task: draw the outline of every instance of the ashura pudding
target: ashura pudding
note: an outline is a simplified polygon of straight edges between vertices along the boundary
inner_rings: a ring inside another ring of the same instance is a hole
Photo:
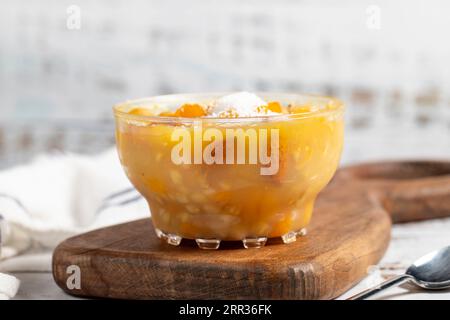
[[[263,246],[268,238],[279,237],[286,243],[295,241],[297,236],[305,233],[305,228],[309,223],[317,195],[331,179],[338,165],[343,143],[343,105],[333,98],[287,94],[254,94],[242,92],[231,94],[194,94],[161,96],[122,103],[115,107],[117,145],[122,164],[131,182],[148,202],[157,235],[171,244],[178,245],[182,238],[195,239],[200,248],[216,249],[223,240],[241,240],[246,248]]]

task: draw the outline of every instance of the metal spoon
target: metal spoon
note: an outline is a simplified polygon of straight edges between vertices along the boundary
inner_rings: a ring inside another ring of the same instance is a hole
[[[422,257],[413,263],[407,270],[405,274],[393,278],[382,283],[376,287],[366,290],[349,298],[349,300],[361,300],[366,299],[385,290],[385,289],[405,283],[410,281],[421,288],[429,290],[437,290],[450,288],[450,246],[434,251]]]

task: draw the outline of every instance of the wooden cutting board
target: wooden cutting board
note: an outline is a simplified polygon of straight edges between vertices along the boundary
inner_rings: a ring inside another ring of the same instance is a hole
[[[391,221],[402,222],[450,216],[450,162],[389,162],[355,166],[339,170],[334,179],[319,197],[307,235],[290,244],[282,244],[280,240],[269,240],[266,246],[260,249],[243,249],[241,243],[222,244],[218,251],[199,250],[193,241],[183,241],[180,247],[169,246],[158,239],[152,229],[150,218],[97,230],[68,239],[55,248],[53,259],[53,273],[56,283],[67,293],[78,296],[135,299],[329,299],[339,296],[367,275],[367,268],[378,263],[387,248],[390,239]],[[74,284],[74,275],[79,276],[79,287]]]

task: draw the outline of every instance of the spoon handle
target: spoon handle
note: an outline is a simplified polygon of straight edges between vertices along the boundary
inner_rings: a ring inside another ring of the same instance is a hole
[[[411,276],[404,274],[395,277],[384,282],[375,287],[366,290],[347,299],[350,300],[363,300],[373,296],[391,287],[397,286],[410,280],[411,280]]]

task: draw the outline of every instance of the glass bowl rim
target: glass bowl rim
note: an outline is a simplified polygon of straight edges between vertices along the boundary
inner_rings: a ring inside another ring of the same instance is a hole
[[[225,123],[271,121],[283,121],[305,119],[322,116],[337,115],[342,114],[345,110],[345,104],[339,99],[334,97],[323,95],[309,94],[278,92],[256,92],[255,94],[259,96],[282,96],[302,98],[306,98],[314,100],[323,100],[334,105],[333,109],[324,108],[307,112],[292,114],[263,115],[233,118],[226,118],[214,116],[212,117],[199,117],[195,118],[163,116],[154,115],[150,116],[146,115],[134,115],[122,110],[124,107],[141,104],[145,102],[154,101],[166,99],[178,100],[182,101],[183,97],[186,103],[190,102],[185,98],[202,96],[209,97],[219,97],[237,92],[205,92],[203,93],[183,93],[160,95],[128,100],[118,103],[113,106],[113,111],[116,118],[121,118],[129,120],[144,122],[169,123],[191,123],[200,121],[202,122]]]

